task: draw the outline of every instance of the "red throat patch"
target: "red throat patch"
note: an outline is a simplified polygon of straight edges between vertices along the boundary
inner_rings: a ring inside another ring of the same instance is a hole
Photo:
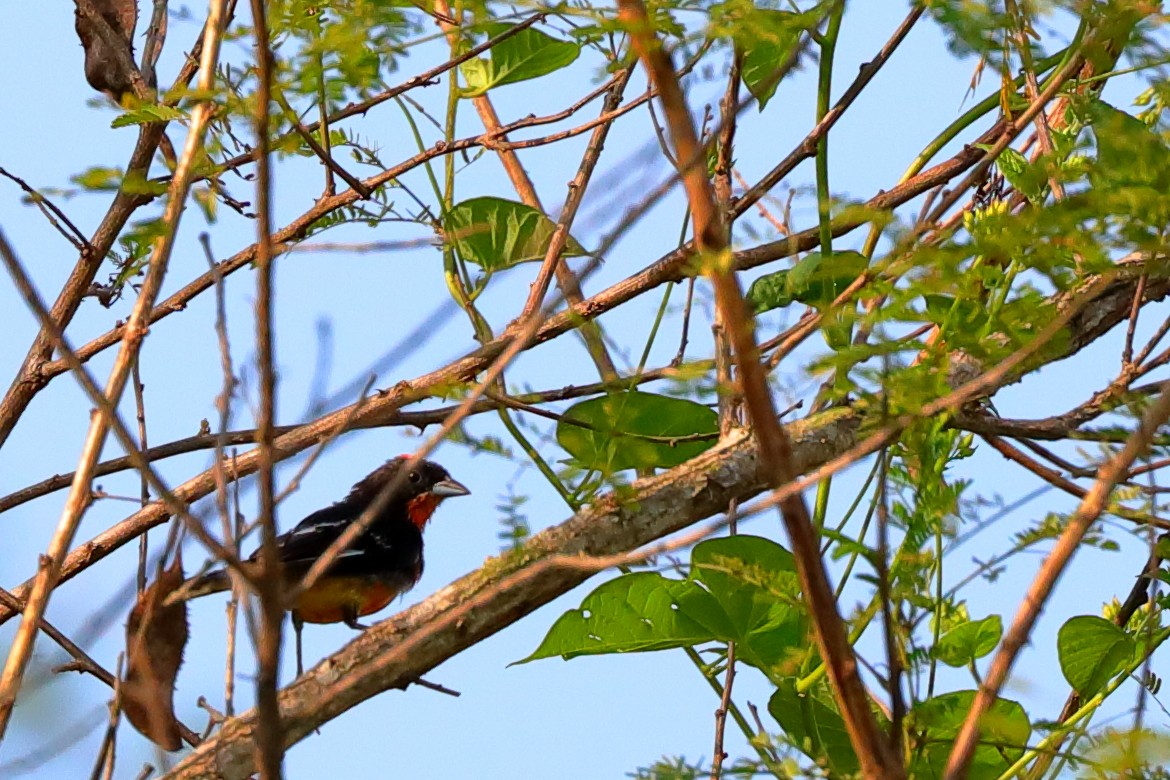
[[[412,498],[407,504],[407,513],[410,520],[421,532],[439,505],[441,499],[433,494],[428,492]]]

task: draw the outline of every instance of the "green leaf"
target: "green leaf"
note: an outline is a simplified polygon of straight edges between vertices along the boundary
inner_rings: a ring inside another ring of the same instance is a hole
[[[115,118],[111,124],[111,128],[117,128],[155,122],[165,122],[183,120],[187,118],[183,112],[170,106],[153,104],[145,104],[128,111]]]
[[[992,615],[980,620],[961,623],[941,636],[935,650],[935,656],[945,664],[955,667],[963,667],[991,653],[998,644],[1003,632],[1002,620],[999,615]]]
[[[601,585],[583,600],[579,609],[567,611],[554,624],[536,651],[522,662],[557,656],[568,659],[582,655],[648,651],[689,646],[709,641],[713,632],[703,624],[717,608],[712,597],[688,581],[673,580],[652,572],[637,572],[620,576]]]
[[[850,740],[847,729],[836,705],[831,696],[817,695],[822,692],[818,685],[818,693],[798,693],[792,680],[783,680],[770,699],[768,706],[769,711],[796,746],[810,758],[820,764],[827,764],[834,773],[841,776],[855,776],[860,770],[860,766]]]
[[[555,230],[555,224],[543,213],[522,203],[491,197],[479,197],[464,201],[454,206],[445,216],[443,225],[446,241],[451,244],[464,260],[475,264],[490,272],[505,269],[520,263],[543,259]],[[565,245],[564,256],[580,256],[588,254],[580,244],[570,236]]]
[[[756,279],[750,286],[746,298],[757,313],[765,312],[773,309],[786,307],[794,301],[788,292],[788,269],[783,269]]]
[[[714,638],[720,641],[737,641],[737,658],[759,669],[775,681],[792,672],[787,667],[808,648],[803,643],[808,639],[794,557],[786,549],[768,539],[747,535],[740,535],[705,541],[696,546],[692,553],[692,577],[698,580],[715,599],[725,619],[711,625],[720,633]]]
[[[796,301],[818,308],[829,306],[868,266],[868,260],[864,255],[853,251],[834,252],[827,260],[820,252],[810,252],[790,269],[778,271],[757,279],[749,289],[747,297],[758,313],[786,306]]]
[[[584,599],[580,608],[564,613],[554,624],[538,648],[522,662],[557,656],[567,659],[582,655],[649,651],[693,646],[713,641],[736,641],[738,659],[758,668],[775,681],[783,678],[808,650],[809,642],[792,554],[768,539],[742,535],[705,541],[694,547],[690,576],[680,582],[649,571],[623,575],[601,585]]]
[[[828,259],[818,252],[809,253],[791,269],[788,279],[789,293],[797,301],[819,308],[827,306],[857,278],[868,267],[868,259],[857,251],[834,252]]]
[[[1089,110],[1097,151],[1097,161],[1092,179],[1097,186],[1141,186],[1163,191],[1170,185],[1170,151],[1161,138],[1141,121],[1103,101],[1094,101]]]
[[[924,294],[923,298],[925,302],[925,313],[928,321],[941,325],[946,324],[950,330],[957,330],[963,332],[976,332],[988,314],[978,301],[967,298],[956,298],[952,296],[933,294]]]
[[[736,27],[734,36],[736,43],[743,52],[741,78],[748,90],[757,100],[761,112],[775,93],[779,81],[779,69],[793,52],[805,27],[805,22],[801,15],[785,11],[766,9],[756,9]]]
[[[468,86],[462,93],[464,97],[476,97],[495,87],[539,77],[567,66],[576,60],[580,52],[579,44],[554,38],[530,27],[500,42],[490,50],[490,59],[476,58],[463,63],[460,67]],[[509,25],[495,24],[485,27],[486,35],[494,37],[510,29]]]
[[[976,696],[976,691],[958,691],[937,696],[913,707],[908,715],[907,733],[914,735],[910,754],[914,756],[908,775],[918,780],[931,780],[942,777],[955,739]],[[1011,700],[997,699],[980,721],[980,740],[965,780],[991,780],[1000,776],[1023,754],[1032,730],[1027,714],[1021,705]]]
[[[1004,149],[996,159],[996,164],[999,170],[1010,184],[1023,194],[1035,205],[1042,203],[1047,186],[1047,178],[1044,174],[1042,168],[1031,163],[1018,151],[1009,147]]]
[[[121,185],[123,174],[122,169],[107,167],[93,167],[71,177],[71,181],[84,189],[99,191],[117,190]]]
[[[120,189],[127,194],[131,194],[155,196],[161,195],[167,192],[169,185],[165,182],[147,178],[142,170],[130,170],[123,178],[120,185]]]
[[[1112,622],[1097,616],[1077,616],[1066,621],[1059,630],[1057,641],[1058,654],[1062,672],[1067,682],[1084,698],[1093,697],[1133,657],[1135,646],[1132,638]]]
[[[853,317],[847,306],[838,308],[830,308],[823,311],[821,323],[821,331],[827,345],[834,350],[844,350],[852,344],[852,331]]]
[[[627,469],[676,466],[702,453],[716,442],[719,428],[717,412],[693,401],[637,391],[627,391],[591,399],[575,404],[566,411],[557,426],[557,441],[580,465],[610,473]],[[678,437],[706,436],[700,440],[672,441]],[[583,424],[574,426],[572,420]]]

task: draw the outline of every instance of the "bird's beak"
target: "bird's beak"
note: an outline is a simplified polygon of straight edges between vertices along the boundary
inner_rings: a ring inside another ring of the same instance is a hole
[[[468,495],[472,492],[468,488],[459,482],[448,477],[434,484],[429,492],[435,496],[441,498],[454,497]]]

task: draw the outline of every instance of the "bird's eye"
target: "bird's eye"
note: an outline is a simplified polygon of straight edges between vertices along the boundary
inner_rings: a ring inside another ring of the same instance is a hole
[[[421,481],[421,475],[419,471],[415,470],[409,473],[408,478],[411,483],[417,483]]]

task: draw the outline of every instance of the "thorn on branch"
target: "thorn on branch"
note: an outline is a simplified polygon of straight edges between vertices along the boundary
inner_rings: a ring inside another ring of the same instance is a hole
[[[407,682],[400,686],[400,690],[405,690],[411,685],[417,685],[425,688],[454,697],[460,697],[462,693],[446,687],[440,684],[430,682],[421,677],[412,681]]]

